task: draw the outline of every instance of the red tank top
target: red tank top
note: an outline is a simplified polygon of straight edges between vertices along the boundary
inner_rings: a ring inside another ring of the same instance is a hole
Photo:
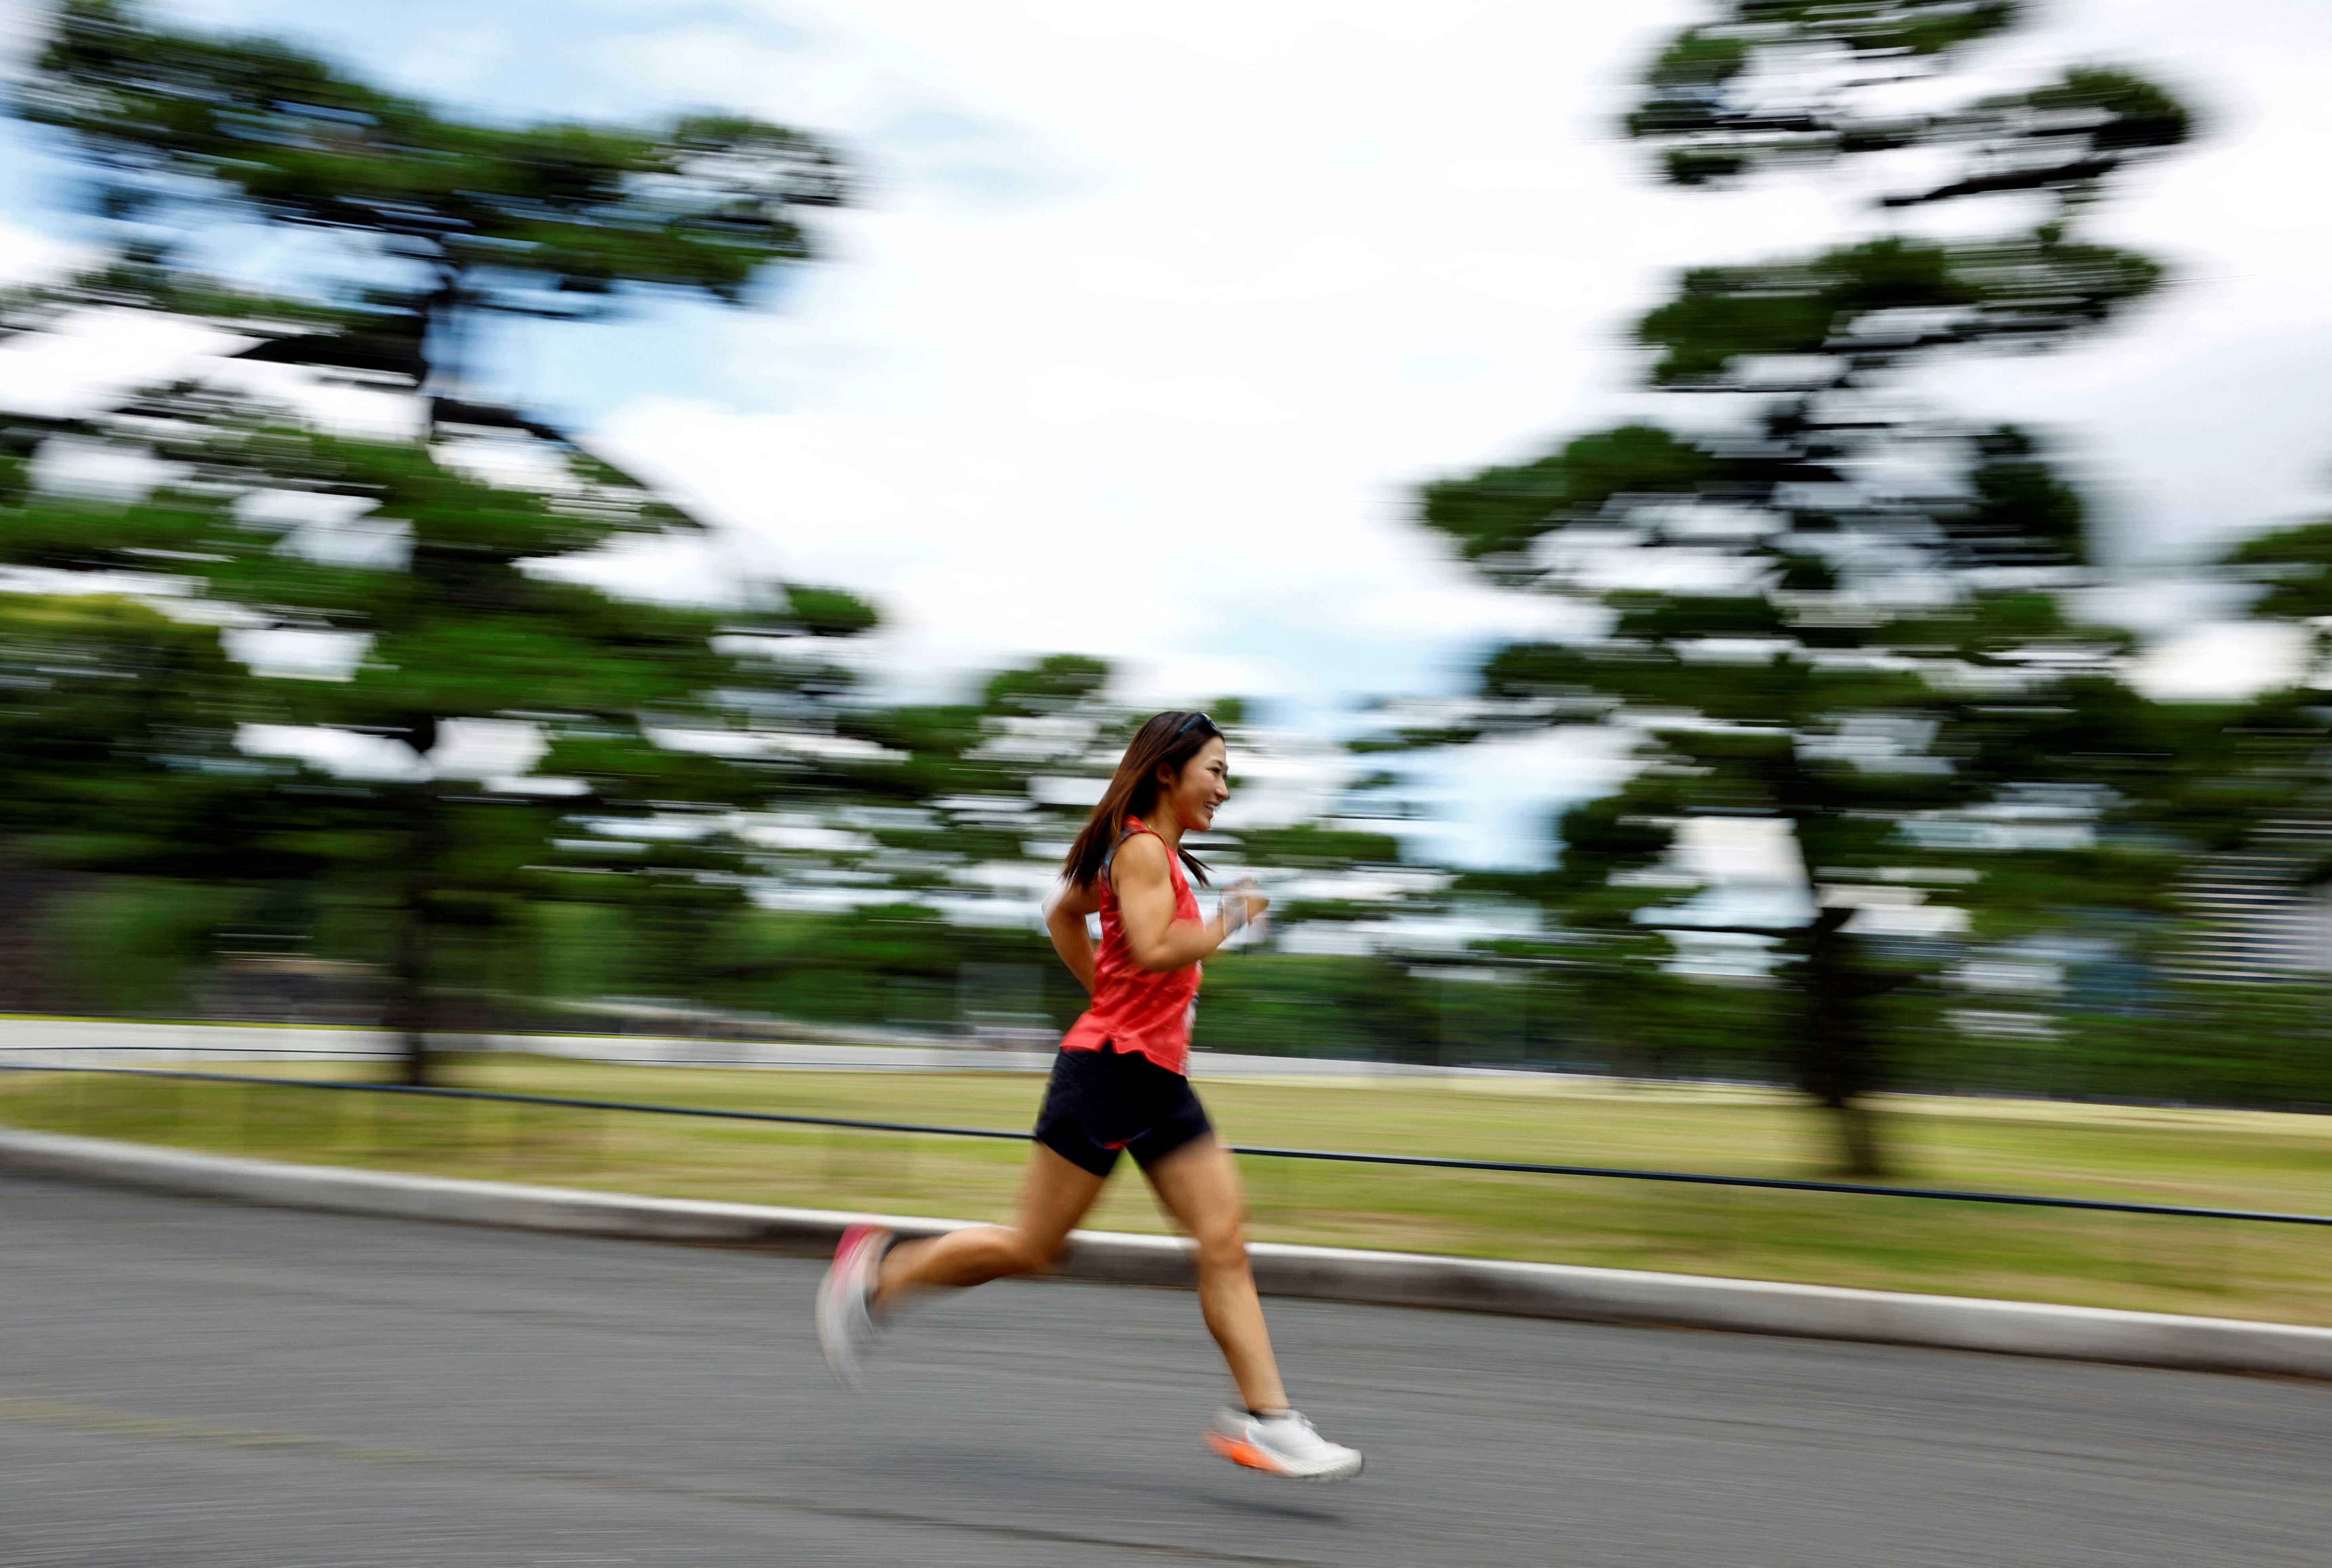
[[[1123,931],[1119,904],[1110,879],[1113,849],[1095,884],[1102,932],[1092,1003],[1061,1041],[1064,1050],[1096,1050],[1108,1041],[1119,1051],[1141,1054],[1157,1066],[1178,1074],[1187,1074],[1189,1047],[1201,972],[1199,962],[1163,972],[1143,970],[1134,960]],[[1175,920],[1201,920],[1198,902],[1170,846],[1169,871],[1175,895]],[[1137,818],[1127,819],[1124,835],[1154,832]]]

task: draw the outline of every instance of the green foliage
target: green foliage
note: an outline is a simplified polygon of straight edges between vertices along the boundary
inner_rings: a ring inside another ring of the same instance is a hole
[[[1647,84],[1668,90],[1716,88],[1733,81],[1748,64],[1750,51],[1745,40],[1715,35],[1702,28],[1691,28],[1674,38],[1645,72]]]
[[[633,968],[638,985],[652,994],[694,997],[741,1011],[821,1022],[954,1033],[965,1024],[967,1012],[1002,1011],[1021,1029],[1065,1028],[1084,1007],[1085,996],[1056,960],[1044,933],[1028,927],[983,926],[949,921],[929,906],[904,902],[863,905],[833,914],[745,909],[724,920],[708,941],[690,949],[673,949],[661,968]],[[999,975],[1010,981],[1001,996],[979,982]],[[584,984],[569,994],[603,997],[607,988]]]
[[[1975,438],[1979,460],[1967,473],[1974,502],[1964,512],[1946,513],[1937,520],[1965,557],[1990,565],[2049,567],[2088,564],[2087,508],[2078,491],[2053,473],[2031,433],[2005,425]]]
[[[0,713],[11,764],[7,834],[35,862],[230,879],[313,878],[367,909],[370,937],[349,953],[399,975],[415,1018],[443,1017],[449,991],[509,989],[505,960],[528,950],[566,963],[560,918],[527,912],[566,899],[620,913],[620,948],[581,963],[602,995],[698,970],[706,935],[733,917],[741,846],[718,830],[726,812],[834,785],[799,764],[667,749],[656,737],[674,729],[753,737],[741,697],[786,695],[787,665],[714,652],[715,633],[737,631],[737,617],[626,604],[521,570],[524,550],[444,549],[441,570],[371,569],[366,591],[350,591],[342,573],[282,555],[276,534],[242,523],[216,497],[79,510],[78,560],[98,567],[124,539],[147,537],[152,511],[200,552],[220,603],[241,602],[282,624],[328,627],[373,638],[368,663],[348,682],[256,682],[221,654],[215,626],[184,625],[120,598],[0,596],[0,672],[17,701]],[[304,722],[400,739],[420,761],[456,718],[523,717],[550,742],[541,765],[560,788],[448,779],[330,781],[235,750],[237,721]],[[378,473],[406,479],[425,458],[407,449],[361,450],[275,434],[276,451],[332,450],[335,484]],[[440,517],[458,539],[473,515],[456,503],[481,490],[439,474],[430,505],[404,507],[420,559],[435,555]],[[59,502],[0,514],[0,547],[45,548]],[[108,993],[114,1006],[150,1005],[130,983]],[[781,614],[754,646],[792,631]]]
[[[573,569],[595,552],[695,526],[664,498],[537,421],[443,397],[425,399],[427,441],[354,440],[194,386],[174,386],[70,434],[166,460],[177,477],[134,503],[36,494],[26,461],[56,426],[0,431],[0,563],[86,576],[169,569],[195,588],[210,619],[361,642],[346,680],[259,680],[225,657],[215,626],[181,625],[124,599],[24,600],[23,701],[11,832],[31,859],[139,870],[217,866],[234,882],[308,886],[315,942],[383,970],[418,1075],[429,1028],[485,1018],[512,994],[686,996],[751,1010],[835,1018],[989,1011],[967,975],[1044,973],[1027,1006],[1065,1023],[1079,1002],[1033,924],[1003,931],[949,923],[933,907],[1002,876],[1043,878],[1085,812],[1073,786],[1106,773],[1137,715],[1111,702],[1102,662],[1060,655],[998,673],[967,700],[883,711],[861,701],[830,643],[878,624],[871,604],[830,588],[768,587],[745,612],[641,603],[585,585]],[[14,109],[71,135],[97,207],[128,235],[121,257],[65,285],[0,296],[0,332],[48,330],[79,311],[130,308],[206,320],[263,341],[246,359],[348,372],[424,390],[478,310],[588,317],[627,290],[677,290],[734,303],[768,267],[811,253],[800,215],[848,194],[836,154],[803,133],[735,117],[694,115],[652,126],[503,125],[450,114],[281,42],[178,30],[117,0],[66,0]],[[234,222],[330,237],[294,253],[331,272],[325,300],[286,300],[198,275],[179,263],[185,241]],[[239,725],[318,726],[401,748],[405,777],[337,779],[242,753]],[[1380,835],[1302,827],[1262,831],[1233,852],[1306,874],[1399,862],[1398,845]],[[439,766],[447,739],[478,720],[529,725],[545,748],[523,778],[452,779]],[[304,517],[361,511],[375,548],[351,554]],[[773,913],[746,900],[755,883],[845,912]],[[482,478],[501,454],[539,472],[523,484]],[[1236,730],[1247,708],[1224,698],[1211,711]],[[1382,913],[1380,897],[1333,913]]]
[[[1304,823],[1283,827],[1249,827],[1238,835],[1242,851],[1253,862],[1275,866],[1314,870],[1340,870],[1363,865],[1388,865],[1401,863],[1400,841],[1392,835]]]
[[[2240,571],[2265,584],[2265,590],[2252,606],[2253,613],[2272,617],[2304,621],[2332,615],[2332,521],[2317,521],[2250,540],[2230,550],[2225,559]]]
[[[2332,752],[2332,522],[2320,521],[2272,531],[2228,550],[2221,559],[2235,577],[2260,585],[2252,614],[2288,624],[2304,636],[2299,667],[2280,688],[2265,692],[2232,713],[2212,713],[2213,728],[2192,737],[2191,755],[2205,759],[2179,800],[2179,825],[2216,850],[2261,854],[2280,866],[2286,897],[2317,895],[2332,875],[2332,859],[2315,848],[2302,855],[2268,841],[2300,825],[2321,825],[2332,812],[2332,787],[2327,787],[2324,764]]]
[[[296,857],[297,816],[261,831],[259,802],[287,770],[243,755],[234,745],[241,673],[221,652],[215,628],[174,620],[144,605],[112,594],[79,597],[0,593],[0,757],[5,757],[7,788],[0,790],[0,832],[19,859],[89,870],[133,869],[200,875],[266,870]],[[0,508],[0,538],[10,513]]]
[[[1033,714],[1074,711],[1094,702],[1107,684],[1110,673],[1105,662],[1085,655],[1061,655],[1047,656],[1031,665],[999,672],[987,681],[983,693],[984,705],[989,712]]]
[[[1737,164],[1724,173],[1743,173],[1753,158],[1774,158],[1783,149],[1801,157],[1840,151],[1840,132],[1818,109],[1760,110],[1735,103],[1728,91],[1765,60],[1800,59],[1832,51],[1855,58],[1931,59],[2002,31],[2015,24],[2021,7],[2008,0],[1868,0],[1847,4],[1799,3],[1795,0],[1737,0],[1719,8],[1718,20],[1687,28],[1662,49],[1643,73],[1647,95],[1624,122],[1629,135],[1639,138],[1757,138],[1746,149],[1710,151],[1694,145],[1676,149],[1671,171],[1728,158]],[[1676,184],[1701,183],[1687,177]]]
[[[1676,978],[1657,929],[1723,932],[1772,944],[1763,1026],[1740,1029],[1841,1119],[1843,1163],[1869,1171],[1879,1159],[1857,1101],[1893,1073],[1938,999],[1911,982],[1939,971],[1956,929],[1985,941],[2038,934],[2078,907],[2161,911],[2180,856],[2131,827],[2189,809],[2177,779],[2184,735],[2116,678],[2127,635],[2080,624],[2060,596],[2091,558],[2084,502],[2031,431],[1908,421],[1878,390],[1907,368],[1965,347],[2054,349],[2158,289],[2164,270],[2148,257],[2068,237],[2069,219],[2131,160],[2185,140],[2192,119],[2169,93],[2128,72],[2084,67],[2041,89],[1913,118],[1866,109],[1880,80],[1868,71],[1840,86],[1842,61],[1886,59],[1916,76],[2014,23],[2019,7],[1954,0],[1738,0],[1680,33],[1652,63],[1629,133],[1656,144],[1675,183],[1705,186],[1778,166],[1926,148],[1964,155],[1961,177],[1883,199],[1899,208],[2022,190],[2055,198],[2057,217],[2030,234],[1930,239],[1897,231],[1789,261],[1693,268],[1636,326],[1653,387],[1766,398],[1746,427],[1687,437],[1643,421],[1567,442],[1542,460],[1427,485],[1419,515],[1496,583],[1568,599],[1591,634],[1497,648],[1483,662],[1476,706],[1379,743],[1425,747],[1569,723],[1613,725],[1633,736],[1641,772],[1610,795],[1566,812],[1559,865],[1524,884],[1574,940],[1560,960],[1607,1038],[1631,1039]],[[1802,913],[1727,913],[1669,859],[1682,824],[1705,817],[1758,819],[1786,829]],[[1890,464],[1933,478],[1879,481]]]
[[[33,72],[18,91],[18,112],[74,133],[97,167],[97,206],[113,218],[200,223],[184,210],[237,206],[265,221],[360,237],[385,258],[423,263],[434,275],[415,292],[458,292],[460,304],[566,316],[588,315],[625,285],[679,289],[736,303],[762,266],[810,253],[795,209],[839,205],[847,186],[834,150],[802,132],[733,115],[695,115],[642,129],[562,122],[519,128],[465,121],[380,89],[278,40],[172,32],[122,0],[67,0]]]
[[[1802,378],[1809,388],[1836,385],[1846,374],[1890,368],[1911,356],[1944,348],[1981,345],[2032,349],[2107,322],[2116,312],[2159,287],[2164,269],[2146,258],[2112,248],[2035,238],[1954,245],[1888,238],[1841,247],[1802,263],[1697,269],[1685,273],[1677,298],[1646,313],[1636,329],[1636,340],[1662,351],[1650,374],[1655,386],[1726,390],[1747,359],[1796,356],[1825,363]]]
[[[1433,483],[1422,487],[1418,514],[1420,522],[1452,537],[1466,559],[1480,560],[1515,555],[1553,525],[1591,519],[1617,496],[1648,494],[1690,494],[1716,467],[1703,451],[1655,426],[1631,425],[1572,440],[1545,457],[1525,464],[1484,470],[1462,479]]]
[[[43,912],[44,956],[53,966],[53,999],[64,1009],[91,1008],[166,1016],[191,1011],[200,982],[213,960],[221,932],[239,909],[253,902],[248,889],[188,881],[108,875],[87,879],[58,897]]]
[[[1773,168],[1926,148],[1964,151],[1963,173],[1935,186],[1889,195],[1880,204],[1897,207],[2011,191],[2049,194],[2064,211],[2085,204],[2131,161],[2180,146],[2193,133],[2193,114],[2165,88],[2124,70],[2093,65],[2069,68],[2059,81],[2029,91],[1988,97],[1938,113],[1864,107],[1873,90],[1949,67],[1960,51],[2014,26],[2022,8],[2005,0],[1864,0],[1851,4],[1738,2],[1719,7],[1717,19],[1686,28],[1656,56],[1643,73],[1644,97],[1625,120],[1626,134],[1656,145],[1666,180],[1684,187],[1723,184]],[[1892,73],[1864,69],[1842,87],[1838,79],[1841,62],[1884,59]]]
[[[1591,895],[1608,887],[1613,875],[1649,869],[1667,858],[1675,842],[1674,813],[1679,807],[1671,791],[1639,785],[1620,794],[1582,802],[1562,812],[1557,824],[1561,847],[1557,863],[1558,885],[1574,895]],[[1630,897],[1620,906],[1631,914],[1636,902]]]
[[[1235,695],[1222,695],[1207,703],[1204,709],[1216,722],[1227,730],[1247,724],[1255,720],[1257,705],[1248,699]]]
[[[872,628],[874,610],[849,594],[800,587],[743,616],[629,601],[558,575],[556,569],[616,541],[694,527],[678,509],[539,423],[441,397],[425,399],[428,441],[353,440],[189,386],[163,388],[80,434],[174,463],[181,478],[137,503],[94,503],[33,493],[22,461],[52,430],[22,428],[0,444],[0,562],[81,574],[172,569],[240,626],[362,638],[362,655],[346,681],[255,681],[227,668],[212,627],[166,635],[126,610],[92,607],[65,636],[92,679],[47,684],[27,712],[55,760],[14,770],[50,781],[19,796],[40,856],[158,867],[186,863],[158,849],[176,825],[246,876],[316,875],[374,909],[416,1076],[425,1070],[432,993],[491,982],[530,900],[573,898],[623,905],[653,947],[684,948],[740,902],[741,845],[723,836],[731,811],[846,782],[817,751],[773,745],[773,720],[813,723],[850,683],[816,645]],[[734,115],[694,114],[654,126],[492,124],[451,116],[278,41],[176,31],[123,0],[66,0],[13,107],[73,137],[98,210],[132,233],[121,259],[64,286],[0,299],[0,330],[40,330],[79,309],[127,306],[210,320],[266,339],[249,358],[361,371],[421,387],[476,310],[588,317],[626,290],[678,291],[737,304],[767,267],[811,253],[799,214],[844,201],[848,185],[834,150],[805,133]],[[173,243],[235,220],[330,236],[332,303],[270,298],[175,266]],[[338,785],[239,756],[234,726],[254,721],[322,726],[403,743],[414,777]],[[430,760],[456,721],[530,723],[547,747],[538,783],[444,779]],[[399,548],[349,554],[318,549],[300,517],[355,501]],[[517,445],[552,471],[531,487],[485,482],[464,459]]]
[[[312,877],[368,904],[385,930],[400,1025],[421,1040],[444,993],[488,986],[520,933],[529,901],[615,898],[654,941],[685,946],[736,904],[741,846],[722,832],[727,812],[837,782],[815,761],[768,753],[762,714],[812,710],[846,685],[824,658],[790,652],[872,620],[848,596],[805,589],[757,616],[627,601],[545,572],[544,563],[674,528],[673,509],[627,479],[556,440],[508,427],[553,470],[542,487],[523,492],[487,483],[459,465],[463,446],[355,440],[277,421],[194,387],[159,390],[87,435],[170,459],[180,477],[135,502],[90,501],[24,491],[0,512],[0,562],[82,575],[148,572],[158,558],[202,588],[207,619],[363,638],[363,655],[345,681],[255,680],[224,655],[215,625],[185,624],[121,598],[6,596],[0,607],[0,664],[15,666],[12,792],[19,853],[49,864],[234,878]],[[314,725],[402,742],[415,777],[334,783],[240,751],[237,727],[250,722]],[[436,777],[429,760],[457,720],[530,723],[546,744],[538,784]],[[299,508],[321,497],[388,521],[402,548],[350,560],[310,543]]]
[[[2332,993],[2321,980],[2297,978],[2284,983],[2180,985],[2150,979],[2139,995],[2117,997],[2119,1006],[2069,1006],[2052,1018],[2053,1036],[2037,1040],[1971,1038],[1939,1028],[1908,1034],[1894,1077],[1905,1089],[1979,1089],[2021,1096],[2322,1111],[2332,1104]]]
[[[788,590],[788,605],[793,622],[809,635],[820,636],[849,636],[869,632],[880,626],[880,613],[872,604],[854,595],[832,588],[796,586]]]
[[[1737,24],[1758,28],[1763,41],[1771,47],[1830,43],[1864,57],[1936,54],[1992,35],[2016,24],[2023,8],[2013,0],[1734,0],[1731,19]]]
[[[67,316],[79,311],[110,308],[152,311],[210,323],[263,339],[321,332],[358,333],[378,324],[377,312],[263,292],[210,276],[180,271],[161,263],[158,249],[148,242],[131,241],[117,254],[64,281],[19,285],[0,291],[0,339],[53,328]]]
[[[1428,994],[1403,964],[1387,959],[1254,953],[1210,963],[1192,1039],[1197,1048],[1275,1055],[1413,1061],[1429,1056],[1438,1033]]]

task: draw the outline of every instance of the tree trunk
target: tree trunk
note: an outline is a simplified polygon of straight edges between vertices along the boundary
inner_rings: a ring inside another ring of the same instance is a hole
[[[75,883],[74,875],[30,865],[0,843],[0,1010],[37,1013],[68,1009],[74,1000],[61,981],[52,943],[43,929],[43,918],[54,914],[54,901]]]
[[[1864,1097],[1877,1086],[1879,1043],[1868,1000],[1880,989],[1864,957],[1861,939],[1848,930],[1856,910],[1822,905],[1819,866],[1841,863],[1840,858],[1822,853],[1830,829],[1840,818],[1841,803],[1826,798],[1821,780],[1807,770],[1793,744],[1778,758],[1772,781],[1777,801],[1790,820],[1812,917],[1802,936],[1802,957],[1792,972],[1799,1005],[1795,1074],[1799,1086],[1833,1116],[1839,1171],[1857,1179],[1881,1176],[1888,1169],[1879,1130]]]
[[[387,1023],[399,1041],[399,1080],[412,1086],[428,1086],[435,1076],[429,1045],[433,1017],[433,900],[442,847],[438,805],[427,783],[414,785],[407,799],[404,861],[397,875],[395,942],[390,960],[390,995]],[[406,740],[425,760],[435,741],[437,725],[433,718],[414,722],[406,730]]]
[[[1851,910],[1821,910],[1806,935],[1807,950],[1795,976],[1800,1009],[1796,1073],[1799,1086],[1833,1116],[1840,1171],[1851,1177],[1870,1178],[1886,1174],[1887,1164],[1876,1116],[1864,1101],[1877,1081],[1877,1039],[1868,1009],[1872,988],[1860,961],[1859,939],[1844,929]]]
[[[1840,1140],[1841,1173],[1861,1179],[1877,1179],[1889,1174],[1889,1167],[1883,1152],[1877,1114],[1864,1102],[1852,1101],[1834,1108],[1834,1126]]]
[[[407,870],[398,901],[397,938],[389,971],[391,991],[387,1024],[399,1041],[398,1081],[412,1086],[428,1086],[434,1078],[429,1043],[430,1009],[425,889],[418,887],[419,878]]]

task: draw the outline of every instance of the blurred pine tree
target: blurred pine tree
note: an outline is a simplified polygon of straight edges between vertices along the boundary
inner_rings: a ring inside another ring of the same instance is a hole
[[[120,261],[84,278],[7,301],[14,329],[70,328],[76,314],[155,311],[255,339],[222,373],[193,377],[85,418],[15,422],[0,514],[0,562],[58,573],[63,588],[127,581],[175,618],[100,598],[13,607],[7,634],[70,641],[90,680],[49,686],[27,712],[47,738],[54,788],[18,802],[24,842],[76,864],[183,865],[205,844],[242,876],[293,867],[360,887],[375,908],[408,1080],[420,1083],[467,934],[504,929],[524,899],[587,896],[654,907],[683,928],[739,898],[747,846],[731,833],[739,810],[846,783],[823,753],[788,738],[826,729],[851,675],[820,650],[876,624],[871,607],[838,591],[736,584],[731,609],[687,608],[606,591],[566,569],[624,541],[675,537],[699,527],[677,508],[540,422],[464,399],[457,362],[479,312],[520,311],[571,319],[605,311],[626,289],[681,290],[738,305],[767,269],[809,254],[796,213],[845,199],[836,153],[804,133],[734,117],[688,117],[662,127],[500,126],[454,119],[276,42],[171,32],[113,0],[68,0],[15,101],[20,113],[71,132],[97,206],[123,238]],[[291,299],[210,282],[184,263],[206,228],[234,220],[335,235],[327,297]],[[262,722],[388,743],[365,779],[332,781],[244,757],[234,741]],[[133,499],[64,495],[30,483],[26,460],[61,436],[167,474]],[[349,655],[345,680],[237,679],[219,651],[218,622],[243,636],[308,632]],[[519,746],[511,761],[464,767],[452,743],[490,733]],[[354,425],[318,393],[368,406]],[[226,810],[205,767],[242,792]]]
[[[1796,1084],[1836,1115],[1841,1168],[1871,1175],[1886,1160],[1864,1098],[1882,1084],[1905,982],[1937,970],[1965,940],[2043,932],[2071,908],[2158,904],[2174,854],[2110,832],[2116,815],[2175,770],[2176,750],[2155,712],[2120,682],[2127,635],[2080,622],[2068,591],[2088,581],[2092,548],[2083,502],[2028,430],[1972,426],[1918,406],[1902,383],[1919,366],[1975,349],[2048,350],[2116,320],[2162,283],[2150,258],[2071,238],[2072,227],[2117,174],[2187,139],[2192,117],[2164,90],[2122,71],[2080,69],[2031,90],[1925,110],[1965,53],[2016,24],[2019,6],[1954,0],[1724,1],[1653,61],[1626,131],[1659,149],[1663,178],[1684,187],[1725,186],[1805,166],[1906,173],[1874,196],[1883,232],[1802,259],[1695,269],[1635,326],[1652,387],[1754,400],[1757,412],[1735,426],[1629,425],[1574,438],[1534,460],[1427,484],[1418,515],[1494,583],[1572,600],[1586,635],[1501,648],[1484,662],[1475,702],[1410,715],[1390,746],[1440,746],[1562,724],[1616,725],[1638,738],[1641,770],[1617,793],[1569,813],[1561,863],[1535,893],[1601,944],[1588,992],[1612,1012],[1642,980],[1648,926],[1763,939],[1780,949],[1785,1063]],[[1759,910],[1713,898],[1668,856],[1687,823],[1749,817],[1785,827],[1792,873]],[[1974,206],[2009,227],[1970,240],[1964,220],[1930,238],[1909,224],[1946,203]]]

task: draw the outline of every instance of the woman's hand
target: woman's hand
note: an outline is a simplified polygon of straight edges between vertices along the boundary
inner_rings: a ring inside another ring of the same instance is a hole
[[[1266,914],[1270,902],[1251,878],[1243,879],[1223,894],[1219,905],[1219,918],[1225,942],[1243,928],[1252,928],[1259,936],[1267,926]]]

